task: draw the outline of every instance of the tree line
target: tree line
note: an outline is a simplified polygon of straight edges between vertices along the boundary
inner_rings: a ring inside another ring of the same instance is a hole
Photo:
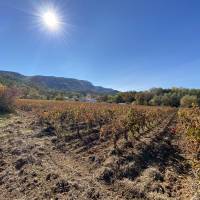
[[[152,89],[145,91],[141,91],[139,92],[135,91],[121,92],[115,95],[104,95],[98,98],[99,101],[107,102],[112,103],[130,103],[140,105],[164,106],[168,106],[177,107],[181,106],[184,107],[190,107],[194,104],[196,105],[200,105],[200,89],[196,89],[176,88],[167,89],[159,88],[152,88]]]

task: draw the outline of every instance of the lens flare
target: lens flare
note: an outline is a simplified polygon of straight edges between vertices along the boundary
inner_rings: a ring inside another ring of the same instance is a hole
[[[62,0],[45,0],[41,1],[34,1],[30,4],[32,4],[32,9],[29,11],[30,15],[31,27],[30,25],[31,30],[37,31],[35,33],[36,37],[40,40],[45,40],[60,42],[63,44],[67,44],[70,42],[70,38],[71,34],[74,29],[74,25],[72,24],[69,15],[70,17],[70,12],[66,3],[66,1]]]
[[[51,10],[47,10],[49,11],[44,12],[41,17],[44,24],[44,26],[46,26],[49,30],[54,31],[58,31],[61,25],[61,23],[58,15],[55,11]]]
[[[35,1],[33,5],[32,14],[34,17],[32,21],[33,26],[31,27],[38,29],[42,34],[47,35],[46,39],[51,39],[52,37],[55,38],[64,40],[68,40],[69,35],[71,28],[72,30],[72,25],[73,24],[69,23],[69,18],[68,14],[69,14],[68,9],[65,5],[67,4],[63,3],[57,3],[60,1],[46,0],[48,1],[44,1],[39,4]],[[41,36],[41,33],[37,35]]]

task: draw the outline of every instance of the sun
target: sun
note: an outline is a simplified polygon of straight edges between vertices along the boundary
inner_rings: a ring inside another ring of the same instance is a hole
[[[58,4],[58,1],[48,0],[50,1],[44,1],[40,4],[36,3],[33,6],[32,13],[31,13],[34,18],[32,20],[33,24],[33,28],[37,29],[42,33],[48,36],[47,38],[51,38],[49,39],[56,38],[63,40],[61,41],[66,40],[66,39],[69,35],[69,31],[71,30],[72,26],[69,19],[68,11],[64,4]]]
[[[41,14],[42,21],[45,27],[46,26],[49,30],[54,31],[60,30],[59,29],[61,25],[61,22],[57,13],[55,13],[57,12],[53,10],[49,10]]]

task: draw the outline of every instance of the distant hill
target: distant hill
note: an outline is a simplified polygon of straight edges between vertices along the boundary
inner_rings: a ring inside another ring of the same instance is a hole
[[[77,79],[60,77],[48,76],[25,76],[21,74],[15,72],[5,71],[0,71],[0,83],[4,85],[10,86],[14,86],[25,89],[29,90],[40,91],[40,93],[47,92],[66,92],[87,93],[100,95],[103,94],[116,94],[118,91],[111,89],[98,86],[94,86],[91,82],[83,80],[79,80]]]
[[[44,88],[62,91],[69,92],[88,92],[88,93],[113,94],[117,92],[116,90],[101,87],[97,86],[94,86],[91,82],[83,80],[79,80],[71,78],[56,77],[50,76],[32,76],[27,78],[27,80],[31,83]]]

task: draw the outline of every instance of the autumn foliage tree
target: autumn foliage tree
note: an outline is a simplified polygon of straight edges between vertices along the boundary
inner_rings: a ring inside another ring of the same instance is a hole
[[[14,106],[15,98],[17,95],[17,90],[14,88],[9,88],[5,86],[0,86],[0,113],[4,113],[13,111],[14,110]]]

